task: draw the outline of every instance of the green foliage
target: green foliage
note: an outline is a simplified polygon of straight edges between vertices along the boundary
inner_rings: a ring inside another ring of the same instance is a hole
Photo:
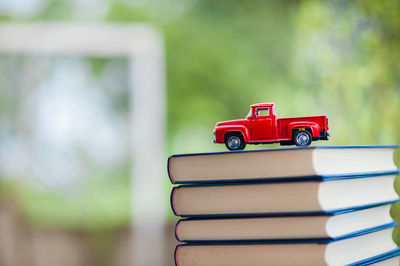
[[[100,76],[103,72],[106,66],[110,61],[110,59],[106,58],[100,58],[96,57],[94,58],[90,58],[91,68],[91,74],[95,76]]]
[[[128,174],[125,170],[121,172],[113,175],[113,178],[105,178],[111,173],[97,173],[91,178],[89,178],[89,182],[74,190],[67,192],[53,191],[28,184],[27,182],[22,182],[11,179],[7,181],[0,182],[0,195],[4,198],[11,198],[17,201],[29,223],[37,226],[52,227],[58,227],[72,229],[83,229],[98,232],[102,231],[106,232],[113,229],[128,226],[130,219],[130,188],[128,179],[127,178]]]
[[[393,237],[395,243],[399,246],[400,246],[400,231],[399,227],[396,227],[393,232],[392,238]]]
[[[140,9],[134,8],[128,5],[123,3],[123,1],[111,1],[110,6],[111,4],[110,9],[107,16],[107,20],[112,21],[125,22],[129,22],[136,21],[134,22],[143,21],[147,21],[148,19],[143,9]]]
[[[129,221],[130,205],[129,186],[124,182],[118,182],[118,180],[104,180],[101,182],[98,181],[88,185],[87,188],[71,195],[67,195],[46,191],[42,191],[36,188],[24,188],[20,195],[22,198],[23,208],[29,219],[32,224],[44,226],[56,226],[66,228],[78,228],[90,230],[99,230],[110,229],[128,225]],[[55,212],[54,207],[60,210]]]
[[[73,16],[73,9],[71,3],[68,2],[70,1],[60,0],[53,0],[48,2],[48,5],[44,9],[39,15],[34,17],[33,20],[43,20],[41,19],[49,20],[53,19],[54,20],[71,20]]]

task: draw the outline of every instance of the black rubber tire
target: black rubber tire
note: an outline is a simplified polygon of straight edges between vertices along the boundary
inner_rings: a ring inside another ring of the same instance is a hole
[[[227,148],[228,149],[232,151],[237,150],[242,150],[245,148],[246,144],[244,141],[243,137],[241,134],[237,133],[231,133],[225,137],[225,144]]]
[[[293,141],[295,145],[301,147],[305,147],[309,146],[312,142],[312,137],[309,131],[305,130],[300,130],[296,132],[295,133],[293,136]]]

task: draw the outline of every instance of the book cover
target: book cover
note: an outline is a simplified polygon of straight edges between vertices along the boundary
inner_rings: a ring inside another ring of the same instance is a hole
[[[189,154],[183,154],[173,155],[168,158],[167,168],[170,181],[175,184],[230,182],[254,181],[299,180],[325,180],[341,178],[348,178],[360,175],[372,175],[390,172],[396,173],[397,169],[393,161],[393,152],[397,145],[381,146],[319,146],[304,148],[286,148],[244,151]]]

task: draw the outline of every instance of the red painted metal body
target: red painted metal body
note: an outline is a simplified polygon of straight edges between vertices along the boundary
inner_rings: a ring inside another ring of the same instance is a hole
[[[253,144],[264,143],[285,142],[289,142],[293,140],[293,134],[299,130],[305,130],[310,133],[314,141],[321,139],[327,140],[329,136],[328,129],[328,120],[326,116],[312,116],[306,117],[284,118],[278,119],[276,113],[274,103],[263,103],[259,104],[250,105],[250,111],[248,115],[245,119],[226,121],[217,123],[214,130],[215,138],[214,143],[224,143],[227,133],[240,133],[242,136],[245,143]]]

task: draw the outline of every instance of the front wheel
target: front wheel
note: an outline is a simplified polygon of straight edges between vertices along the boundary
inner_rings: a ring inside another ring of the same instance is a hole
[[[226,147],[230,150],[242,150],[245,148],[246,144],[241,134],[234,133],[229,135],[225,138],[225,143]]]
[[[311,145],[312,139],[310,132],[309,132],[305,130],[300,130],[296,132],[293,137],[293,140],[296,146],[301,146],[303,147]]]

